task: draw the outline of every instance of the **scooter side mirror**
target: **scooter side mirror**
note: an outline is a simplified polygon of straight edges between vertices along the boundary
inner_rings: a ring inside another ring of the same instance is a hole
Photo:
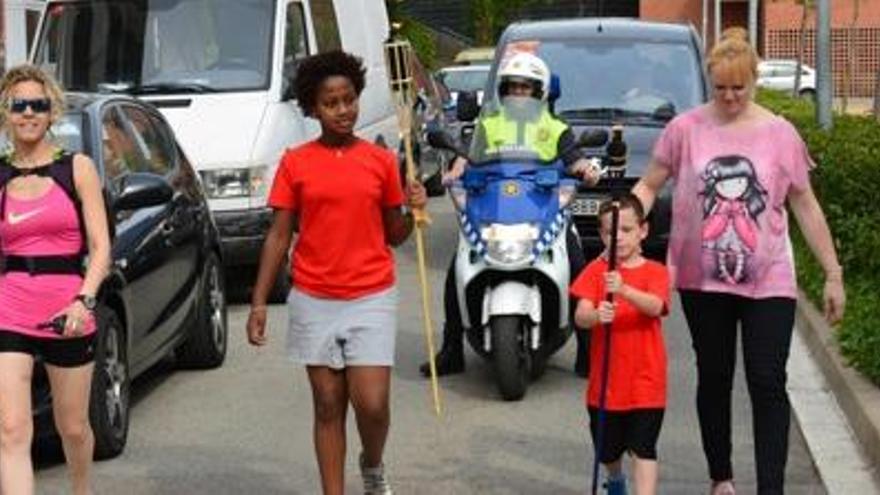
[[[601,147],[606,145],[609,140],[609,132],[605,129],[592,129],[583,131],[578,140],[578,145],[581,147]]]

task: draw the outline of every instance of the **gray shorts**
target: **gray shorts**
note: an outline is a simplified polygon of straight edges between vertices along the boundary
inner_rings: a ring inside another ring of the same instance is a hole
[[[289,323],[287,349],[289,358],[296,363],[342,369],[348,366],[392,366],[394,360],[398,297],[396,285],[382,291],[352,300],[322,299],[307,294],[293,287],[288,297]]]

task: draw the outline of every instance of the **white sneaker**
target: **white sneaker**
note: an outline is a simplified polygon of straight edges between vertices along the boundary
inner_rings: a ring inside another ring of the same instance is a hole
[[[364,495],[394,495],[385,476],[384,464],[383,463],[376,467],[369,468],[364,466],[363,457],[361,453],[359,464],[364,488]]]

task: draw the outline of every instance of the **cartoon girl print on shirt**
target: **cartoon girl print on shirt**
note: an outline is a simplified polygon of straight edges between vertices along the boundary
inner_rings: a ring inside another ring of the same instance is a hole
[[[705,187],[700,194],[704,197],[702,238],[703,246],[712,252],[713,276],[721,281],[730,284],[738,284],[748,280],[751,270],[751,259],[757,247],[758,216],[766,209],[765,199],[767,192],[758,181],[753,165],[746,157],[733,155],[718,157],[709,162],[702,176]]]

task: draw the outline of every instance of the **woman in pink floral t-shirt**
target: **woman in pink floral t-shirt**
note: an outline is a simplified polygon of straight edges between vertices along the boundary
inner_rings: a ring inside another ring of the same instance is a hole
[[[707,64],[713,87],[713,101],[687,112],[671,121],[657,142],[651,164],[634,190],[648,209],[666,180],[674,181],[672,223],[668,257],[671,278],[678,289],[696,353],[698,374],[697,404],[705,455],[708,461],[713,495],[735,494],[731,461],[731,394],[736,358],[737,329],[741,327],[744,360],[753,413],[758,493],[783,493],[784,471],[787,457],[790,408],[786,391],[786,366],[792,333],[797,292],[786,205],[790,206],[812,251],[826,272],[824,299],[826,317],[833,323],[841,319],[845,302],[842,275],[826,220],[810,185],[809,172],[813,165],[804,143],[790,123],[753,102],[758,57],[751,46],[740,38],[723,39],[712,51]]]

